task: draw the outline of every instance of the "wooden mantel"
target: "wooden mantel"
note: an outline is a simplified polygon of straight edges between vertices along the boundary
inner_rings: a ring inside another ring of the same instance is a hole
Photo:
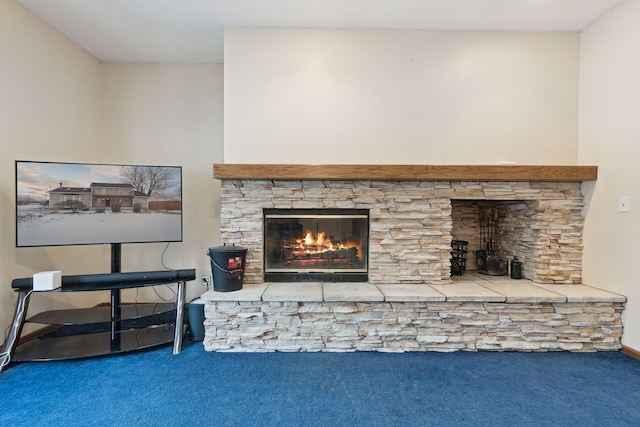
[[[572,182],[593,181],[597,179],[597,166],[550,166],[528,165],[346,165],[339,164],[323,165],[284,164],[213,164],[213,177],[222,180],[367,180],[390,181],[547,181]]]

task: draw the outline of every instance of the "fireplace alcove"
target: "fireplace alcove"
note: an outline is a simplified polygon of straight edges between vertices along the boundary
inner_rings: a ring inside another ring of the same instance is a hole
[[[478,258],[479,252],[487,253],[493,251],[498,261],[502,274],[506,274],[508,260],[517,256],[519,260],[529,262],[524,264],[526,269],[523,277],[528,278],[534,277],[534,261],[539,251],[534,242],[544,240],[545,228],[532,218],[539,205],[537,202],[524,200],[468,200],[454,199],[451,201],[452,235],[453,239],[468,242],[466,270],[486,272],[485,260]],[[556,251],[560,250],[561,245],[547,238],[547,257],[553,244]],[[570,226],[575,233],[579,234],[582,226],[578,223]]]

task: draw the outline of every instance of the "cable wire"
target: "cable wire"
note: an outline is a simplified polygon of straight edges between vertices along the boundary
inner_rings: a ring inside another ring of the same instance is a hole
[[[7,348],[4,352],[0,353],[0,371],[9,364],[10,360],[11,352],[17,339],[18,339],[17,333],[20,326],[14,321],[11,327],[11,331],[5,338],[4,348]],[[14,319],[17,319],[22,317],[27,304],[21,304],[16,312]],[[25,296],[24,301],[26,301],[29,297],[33,291],[29,291]],[[6,342],[8,336],[12,337],[12,342]],[[8,327],[7,331],[10,330]]]

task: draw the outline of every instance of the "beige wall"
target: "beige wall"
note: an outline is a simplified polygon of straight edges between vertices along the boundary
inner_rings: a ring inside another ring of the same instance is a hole
[[[640,175],[638,164],[640,157],[640,123],[639,119],[640,83],[640,0],[628,0],[581,33],[579,147],[579,163],[584,164],[598,164],[599,176],[596,184],[583,185],[585,193],[589,196],[584,235],[584,282],[626,295],[628,299],[623,316],[624,331],[623,344],[640,351],[640,271],[638,267],[638,245],[640,241]],[[631,197],[630,213],[618,213],[618,199],[621,195]]]
[[[0,330],[5,331],[9,325],[15,308],[15,295],[9,284],[14,277],[30,277],[34,272],[56,269],[66,274],[104,273],[110,271],[110,246],[95,246],[15,249],[14,200],[14,163],[15,159],[81,162],[178,165],[183,167],[184,242],[170,244],[161,260],[166,244],[122,245],[122,271],[163,270],[162,260],[168,268],[196,268],[198,276],[211,273],[206,253],[208,247],[219,245],[219,183],[212,178],[212,163],[222,161],[223,65],[104,65],[11,0],[0,0],[0,115],[1,154],[0,166]],[[41,294],[31,299],[30,314],[52,308],[91,305],[108,300],[108,292],[75,294]],[[159,296],[146,289],[136,296],[132,290],[124,293],[123,300],[158,300]],[[205,291],[197,281],[187,286],[187,298],[192,299]],[[172,293],[168,288],[159,288],[160,298],[172,298]]]
[[[270,29],[227,29],[225,35],[225,163],[342,163],[495,164],[501,161],[513,161],[523,164],[577,164],[577,142],[578,33],[525,33]]]
[[[102,92],[101,88],[102,68],[99,62],[11,0],[0,0],[0,103],[0,237],[0,328],[3,337],[15,309],[15,295],[10,286],[12,278],[29,276],[38,271],[58,269],[70,274],[102,268],[105,251],[99,247],[88,247],[80,250],[72,248],[15,248],[15,205],[14,160],[28,160],[75,161],[100,158],[102,150]],[[83,296],[78,294],[72,299],[49,295],[32,299],[32,311],[40,311],[45,307],[59,308],[82,302]]]
[[[196,268],[198,275],[212,275],[206,252],[208,247],[219,245],[220,212],[219,201],[219,182],[212,178],[212,163],[223,161],[223,69],[221,65],[139,64],[106,64],[104,68],[104,137],[107,148],[104,158],[106,162],[128,162],[138,164],[182,165],[184,214],[183,221],[184,242],[170,244],[164,256],[164,264],[170,268]],[[139,244],[135,245],[123,245],[123,271],[148,270],[162,270],[161,256],[166,244]],[[187,289],[187,298],[191,299],[205,292],[198,282],[191,282]],[[153,293],[148,290],[138,293],[143,297],[153,298]],[[165,289],[163,297],[172,296]]]

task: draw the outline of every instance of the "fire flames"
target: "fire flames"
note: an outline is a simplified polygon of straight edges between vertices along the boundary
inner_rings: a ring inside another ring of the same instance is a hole
[[[311,231],[307,230],[305,237],[301,239],[297,239],[295,247],[293,247],[293,254],[299,257],[311,255],[311,256],[355,248],[357,252],[357,258],[362,261],[362,252],[359,244],[348,242],[346,244],[338,243],[334,244],[325,232],[320,232],[315,236]]]

